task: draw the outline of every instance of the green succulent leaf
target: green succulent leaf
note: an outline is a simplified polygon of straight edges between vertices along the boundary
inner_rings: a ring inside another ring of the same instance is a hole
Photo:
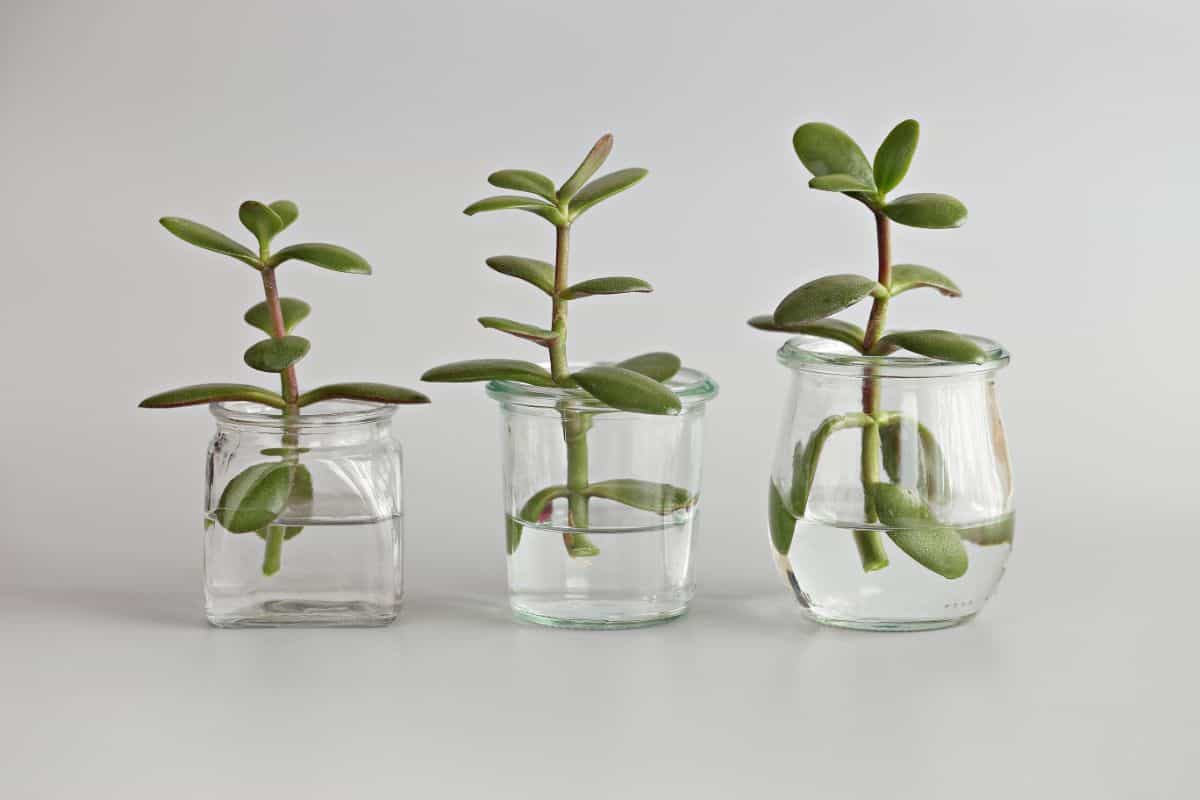
[[[586,280],[575,284],[567,288],[562,295],[562,299],[571,300],[592,296],[640,292],[645,293],[653,291],[651,284],[639,278],[624,276],[612,276]]]
[[[814,176],[819,177],[835,174],[849,176],[874,191],[875,185],[872,168],[858,144],[847,134],[834,126],[824,123],[814,122],[799,126],[793,136],[793,145],[796,153],[804,165]]]
[[[935,289],[942,294],[949,297],[961,297],[962,292],[952,280],[939,271],[929,267],[913,264],[897,264],[892,267],[892,272],[890,292],[893,296],[912,289],[926,287]]]
[[[277,213],[265,204],[257,201],[244,201],[239,208],[239,218],[242,223],[256,238],[262,248],[266,248],[274,236],[284,229],[285,225]]]
[[[811,178],[808,184],[810,188],[824,191],[874,193],[875,189],[872,185],[850,175],[834,173]]]
[[[747,321],[750,326],[760,330],[793,334],[804,334],[839,341],[853,348],[859,352],[863,352],[864,331],[858,326],[842,320],[832,319],[825,319],[808,322],[781,324],[775,321],[774,315],[758,315]]]
[[[261,265],[256,255],[248,248],[225,235],[202,224],[178,217],[164,217],[159,220],[161,225],[172,234],[190,244],[211,251],[232,257],[257,269],[261,269]]]
[[[560,332],[542,328],[505,318],[485,316],[478,318],[479,323],[485,328],[497,330],[507,333],[516,337],[547,346],[558,340],[562,336]]]
[[[869,415],[858,412],[853,412],[842,415],[834,415],[826,418],[816,427],[806,446],[802,441],[798,441],[793,452],[793,480],[790,491],[791,511],[798,518],[804,516],[822,450],[829,437],[835,432],[849,428],[860,428],[875,423]]]
[[[286,404],[279,394],[252,385],[228,383],[207,383],[181,387],[150,396],[140,402],[138,407],[149,408],[170,408],[229,401],[244,401],[257,403],[281,410]]]
[[[787,507],[773,481],[769,481],[768,516],[771,540],[776,552],[785,557],[790,551],[797,519]]]
[[[1013,539],[1015,526],[1015,514],[1010,514],[1001,520],[974,526],[959,530],[960,538],[980,546],[991,546],[1011,543]]]
[[[284,229],[290,226],[298,217],[299,212],[298,207],[294,202],[287,200],[278,200],[269,204],[269,208],[278,216],[283,224]]]
[[[639,373],[660,382],[665,382],[675,375],[681,368],[681,361],[679,357],[671,353],[665,352],[651,352],[629,358],[618,363],[616,366]]]
[[[960,578],[967,571],[968,559],[965,547],[955,531],[940,524],[932,512],[915,491],[887,483],[875,483],[872,488],[874,508],[881,522],[890,527],[903,529],[889,532],[889,536],[900,549],[923,566],[948,579]]]
[[[883,205],[883,213],[892,221],[906,226],[935,229],[955,228],[964,224],[967,218],[967,209],[960,201],[950,195],[931,193],[920,193],[901,196]]]
[[[982,364],[987,358],[986,352],[970,338],[953,332],[936,329],[891,332],[880,338],[874,353],[879,354],[886,354],[898,348],[931,358],[953,362]]]
[[[303,358],[310,350],[310,341],[302,337],[291,335],[263,340],[253,345],[244,352],[244,362],[253,369],[265,372],[276,373],[282,372]]]
[[[795,289],[782,300],[774,312],[774,319],[777,324],[784,325],[815,321],[833,315],[854,305],[869,295],[886,291],[879,283],[867,277],[851,274],[837,274],[818,278]]]
[[[569,495],[568,487],[559,485],[548,487],[537,492],[523,505],[516,519],[509,515],[506,520],[506,548],[509,555],[515,553],[518,548],[525,523],[537,522],[554,500]]]
[[[370,275],[371,268],[367,261],[353,251],[336,245],[324,243],[302,243],[283,248],[269,258],[268,266],[273,268],[291,260],[298,260],[340,273]]]
[[[900,414],[887,414],[880,425],[880,439],[884,468],[893,483],[902,484],[905,459],[916,458],[915,476],[918,490],[921,496],[931,503],[938,503],[949,495],[949,476],[941,449],[931,431],[924,425]],[[904,448],[906,430],[915,441],[916,447],[911,450]]]
[[[447,364],[432,368],[424,373],[420,379],[429,382],[471,382],[497,380],[520,382],[536,386],[553,387],[557,385],[550,373],[543,368],[530,362],[510,359],[474,359]]]
[[[553,295],[555,270],[553,265],[544,261],[514,256],[503,255],[491,257],[486,260],[487,265],[497,272],[523,280],[533,285],[548,295]]]
[[[572,378],[587,392],[602,402],[616,409],[634,412],[654,414],[665,414],[678,413],[681,409],[681,403],[677,395],[658,381],[632,370],[610,365],[596,365],[572,374]]]
[[[521,196],[504,195],[486,198],[469,205],[463,212],[469,216],[482,212],[511,209],[524,210],[542,217],[556,226],[566,225],[567,221],[561,212],[556,207],[535,199]]]
[[[217,521],[230,533],[250,532],[262,528],[276,519],[287,505],[291,487],[292,467],[282,462],[255,464],[235,476],[226,486],[221,494],[215,514]]]
[[[907,173],[916,149],[919,137],[919,125],[916,120],[908,119],[896,125],[881,144],[875,155],[873,169],[874,179],[880,194],[885,194],[895,188],[903,179]]]
[[[584,492],[588,497],[608,499],[638,509],[664,515],[687,508],[695,503],[696,499],[685,489],[668,484],[629,478],[602,481],[590,484]]]
[[[284,297],[279,299],[283,320],[285,333],[290,333],[294,327],[307,317],[311,311],[311,306],[305,302],[299,299]],[[269,335],[274,335],[274,329],[270,308],[267,302],[263,301],[250,308],[244,315],[245,322]]]
[[[390,404],[418,404],[429,403],[430,399],[420,392],[403,387],[383,383],[365,382],[349,382],[324,385],[302,393],[297,400],[298,406],[302,407],[326,400],[338,399],[353,400]]]
[[[640,168],[627,168],[610,173],[586,184],[572,199],[569,206],[569,217],[573,220],[590,208],[600,202],[631,187],[641,180],[648,174],[647,170]]]
[[[499,188],[535,194],[544,198],[554,205],[557,201],[556,188],[552,180],[546,176],[536,172],[527,170],[510,169],[494,172],[487,178],[490,184]]]
[[[559,189],[557,193],[557,200],[561,203],[569,203],[605,161],[611,152],[613,144],[613,138],[611,134],[605,134],[594,145],[575,171]]]

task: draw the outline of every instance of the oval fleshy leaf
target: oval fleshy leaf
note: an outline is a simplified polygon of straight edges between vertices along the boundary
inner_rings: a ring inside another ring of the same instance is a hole
[[[880,424],[880,438],[883,465],[892,483],[903,484],[906,461],[915,461],[915,468],[912,472],[920,495],[930,503],[939,503],[950,494],[949,477],[941,449],[931,431],[924,425],[911,418],[896,413],[886,414]],[[908,442],[914,442],[916,447],[904,447]]]
[[[987,358],[985,351],[971,339],[953,332],[935,329],[903,331],[888,333],[879,340],[876,351],[879,354],[886,354],[898,348],[931,358],[954,362],[982,364]]]
[[[1015,514],[1009,514],[1008,516],[998,521],[978,525],[959,530],[960,538],[980,546],[991,546],[1011,543],[1013,539],[1015,526]]]
[[[574,197],[569,206],[569,217],[573,220],[590,208],[600,202],[633,186],[645,177],[648,173],[647,169],[637,168],[627,168],[602,176],[584,186]]]
[[[850,175],[834,173],[832,174],[814,177],[808,183],[809,187],[818,190],[838,192],[853,192],[874,193],[874,187]]]
[[[367,261],[353,251],[336,245],[324,243],[303,243],[282,248],[269,259],[268,266],[275,267],[290,260],[298,260],[341,273],[371,275],[371,268]]]
[[[783,324],[776,322],[773,315],[758,315],[747,321],[750,326],[761,330],[794,334],[803,334],[840,341],[862,353],[865,334],[862,328],[846,321],[835,319],[823,319],[810,322]]]
[[[556,188],[552,180],[546,176],[530,170],[510,169],[494,172],[487,178],[490,184],[499,188],[535,194],[544,198],[553,204],[557,202],[556,193]]]
[[[539,215],[556,226],[565,225],[567,220],[557,208],[542,201],[522,196],[503,195],[486,198],[470,205],[462,212],[469,216],[483,212],[512,209],[522,210]]]
[[[613,276],[586,280],[575,284],[567,288],[562,294],[562,298],[566,300],[572,300],[591,296],[640,292],[644,293],[653,291],[651,284],[639,278],[626,276]]]
[[[587,392],[602,402],[616,409],[634,412],[654,414],[665,414],[678,413],[681,409],[681,403],[675,393],[655,380],[632,370],[610,365],[597,365],[572,374],[572,378]]]
[[[681,367],[681,359],[674,354],[666,352],[652,352],[632,357],[618,363],[617,366],[639,373],[660,382],[665,382],[675,375]]]
[[[225,235],[202,224],[178,217],[164,217],[159,220],[163,227],[177,237],[195,246],[232,257],[257,269],[261,268],[257,255],[248,248]]]
[[[228,383],[207,383],[181,387],[150,396],[139,403],[139,407],[148,408],[170,408],[229,401],[244,401],[257,403],[281,410],[286,404],[279,394],[252,385]]]
[[[381,383],[367,382],[350,382],[324,385],[302,393],[298,399],[298,405],[302,407],[326,400],[337,399],[358,400],[390,404],[414,404],[429,403],[430,399],[422,393],[408,388]]]
[[[920,193],[901,196],[883,206],[883,213],[893,221],[906,226],[934,229],[956,228],[964,224],[967,218],[967,209],[960,201],[950,195],[933,193]]]
[[[871,165],[857,143],[843,131],[826,123],[813,122],[799,126],[793,136],[793,145],[796,153],[807,169],[816,177],[834,174],[847,175],[874,189],[875,184]]]
[[[310,342],[302,337],[289,335],[283,337],[263,340],[253,345],[244,352],[244,362],[252,368],[260,371],[274,373],[282,372],[305,356],[310,348]]]
[[[523,505],[516,519],[511,516],[506,518],[506,548],[509,555],[513,554],[518,548],[523,530],[524,523],[534,523],[549,515],[554,500],[569,495],[568,487],[559,485],[548,487],[537,492]]]
[[[421,380],[431,382],[471,382],[495,380],[505,380],[525,383],[536,386],[553,387],[557,385],[550,373],[543,368],[530,362],[511,359],[474,359],[447,364],[432,368],[422,375]]]
[[[835,432],[850,428],[860,428],[873,424],[873,419],[869,415],[859,412],[852,412],[842,415],[835,415],[825,418],[813,432],[806,446],[802,441],[798,441],[793,452],[793,480],[790,492],[791,510],[796,517],[803,517],[805,512],[822,451],[827,440]]]
[[[942,294],[949,297],[961,297],[961,290],[951,279],[939,271],[929,267],[913,264],[897,264],[892,267],[892,272],[890,292],[892,296],[916,288],[926,287],[933,288]]]
[[[873,166],[874,179],[880,194],[885,194],[895,188],[903,179],[907,173],[916,149],[919,137],[919,125],[916,120],[908,119],[903,121],[894,127],[881,144],[876,153]]]
[[[283,224],[284,229],[290,226],[298,217],[299,212],[298,207],[294,202],[287,200],[278,200],[269,204],[269,208],[278,216]]]
[[[263,203],[256,201],[244,201],[239,208],[239,218],[242,223],[256,238],[262,247],[266,247],[274,236],[284,229],[285,225],[276,212]]]
[[[695,502],[695,498],[685,489],[673,485],[628,478],[602,481],[590,484],[584,493],[590,497],[608,499],[635,508],[663,515],[687,508]]]
[[[771,540],[776,552],[785,557],[790,550],[797,521],[783,500],[773,481],[769,481],[768,518]]]
[[[295,298],[284,297],[279,300],[284,326],[284,332],[288,333],[298,324],[309,315],[311,308],[306,302]],[[269,335],[274,335],[274,328],[269,306],[265,300],[248,309],[244,316],[245,322]]]
[[[219,500],[215,515],[218,522],[231,533],[249,532],[264,527],[277,518],[286,506],[290,490],[292,469],[287,463],[274,462],[254,465],[241,472],[226,485]]]
[[[484,328],[498,330],[523,339],[547,346],[556,341],[560,338],[560,332],[555,331],[504,318],[494,317],[481,317],[477,319]]]
[[[535,286],[547,294],[552,296],[554,291],[554,275],[555,271],[553,265],[544,261],[516,256],[503,255],[488,258],[485,263],[497,272],[523,280]]]
[[[875,483],[872,488],[873,504],[880,521],[889,527],[902,529],[897,531],[889,531],[889,536],[900,549],[923,566],[948,579],[960,578],[967,571],[968,559],[965,547],[955,531],[940,524],[932,512],[915,492],[889,483]]]
[[[884,291],[882,286],[875,281],[864,276],[851,274],[839,274],[818,278],[795,289],[781,301],[774,313],[775,322],[782,325],[809,322],[830,316],[852,306],[874,292]]]
[[[575,171],[559,189],[557,193],[557,200],[564,203],[568,202],[582,189],[585,184],[600,167],[611,152],[613,144],[613,138],[611,134],[605,134],[595,144]]]

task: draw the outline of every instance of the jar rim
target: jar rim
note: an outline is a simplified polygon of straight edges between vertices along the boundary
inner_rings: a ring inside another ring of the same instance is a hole
[[[514,405],[553,407],[567,404],[574,407],[616,410],[579,388],[545,387],[507,380],[491,380],[485,386],[488,395],[499,402]],[[707,374],[689,367],[681,367],[679,371],[664,383],[679,399],[684,410],[711,401],[719,392],[719,385]],[[583,362],[570,364],[568,368],[572,371],[598,365],[611,365],[615,362]],[[549,368],[549,364],[542,364],[543,367]]]
[[[877,376],[900,378],[925,378],[946,377],[994,372],[1007,366],[1010,361],[1010,354],[1001,344],[988,338],[969,334],[961,334],[981,348],[986,356],[981,364],[950,361],[900,351],[889,355],[863,355],[842,343],[823,338],[806,335],[791,337],[777,350],[777,360],[789,369],[861,376],[865,368],[871,368]]]
[[[394,404],[355,400],[324,400],[299,409],[298,424],[305,427],[346,425],[381,421],[390,418],[397,408]],[[218,421],[228,423],[261,426],[282,429],[285,417],[281,410],[250,401],[222,401],[209,403],[209,410]]]

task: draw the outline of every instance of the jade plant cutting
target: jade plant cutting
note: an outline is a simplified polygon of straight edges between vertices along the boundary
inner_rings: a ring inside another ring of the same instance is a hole
[[[874,277],[858,274],[832,274],[804,283],[786,296],[770,314],[753,317],[748,323],[755,328],[836,340],[865,356],[885,356],[901,350],[944,361],[983,364],[987,353],[970,337],[940,329],[892,330],[885,328],[891,301],[909,291],[928,288],[953,299],[962,296],[958,286],[941,271],[924,265],[892,263],[890,223],[929,229],[957,228],[965,222],[968,211],[958,199],[945,194],[917,193],[888,198],[906,176],[918,144],[919,124],[905,119],[886,136],[871,162],[852,138],[832,125],[817,122],[801,125],[794,133],[793,146],[801,162],[811,172],[810,188],[840,194],[864,206],[873,222],[877,252],[877,268]],[[864,371],[861,407],[828,417],[795,447],[791,491],[784,497],[772,482],[769,498],[769,517],[774,548],[783,556],[789,552],[797,520],[804,516],[824,444],[837,431],[855,429],[861,433],[861,479],[866,523],[883,525],[894,545],[925,568],[952,580],[967,572],[967,553],[957,532],[939,522],[932,506],[949,491],[942,451],[931,431],[896,411],[880,407],[880,382],[869,361]],[[880,530],[864,529],[853,532],[863,569],[869,572],[889,566]],[[915,430],[919,461],[916,488],[900,486],[901,426]],[[865,329],[833,315],[870,300]]]
[[[429,369],[421,379],[433,382],[511,381],[536,386],[576,390],[612,409],[647,414],[675,414],[682,408],[678,396],[664,384],[680,370],[680,358],[665,352],[645,353],[614,364],[604,363],[573,370],[567,355],[569,304],[597,296],[652,292],[651,284],[639,278],[626,276],[596,277],[573,283],[569,280],[569,247],[571,230],[583,214],[601,202],[635,185],[648,174],[644,168],[627,168],[592,178],[609,156],[614,142],[610,134],[599,139],[574,172],[560,186],[541,173],[520,169],[505,169],[489,175],[488,182],[498,188],[521,193],[490,196],[463,209],[468,216],[488,211],[517,210],[537,215],[555,228],[554,262],[504,254],[485,260],[490,269],[532,285],[549,299],[549,328],[489,315],[478,319],[481,326],[514,336],[548,351],[549,370],[530,361],[507,359],[478,359],[452,363]],[[664,515],[688,507],[694,501],[687,491],[674,486],[628,478],[592,482],[589,477],[588,436],[594,412],[585,410],[564,395],[560,410],[566,454],[565,483],[547,487],[529,497],[519,518],[532,521],[547,515],[554,501],[566,498],[569,527],[579,530],[589,527],[589,500],[601,498]],[[599,551],[583,533],[563,533],[565,546],[571,557],[590,557]],[[518,520],[508,521],[507,545],[510,555],[518,548],[523,527]]]
[[[265,298],[244,313],[244,322],[268,336],[250,346],[244,353],[245,364],[254,370],[280,375],[280,392],[241,383],[204,383],[168,390],[142,400],[141,408],[169,408],[230,401],[248,401],[281,411],[283,433],[279,448],[265,448],[261,454],[271,459],[248,467],[227,482],[213,517],[231,534],[255,532],[266,542],[262,571],[269,576],[279,571],[283,542],[300,534],[302,526],[274,524],[286,509],[301,510],[313,503],[312,475],[300,459],[304,451],[293,428],[301,422],[303,408],[322,401],[342,399],[388,404],[429,403],[429,399],[418,391],[388,384],[364,382],[328,384],[301,392],[295,365],[309,353],[310,341],[291,332],[310,313],[310,306],[302,300],[278,295],[277,270],[290,262],[303,262],[333,271],[353,275],[369,275],[372,269],[365,259],[348,249],[327,243],[299,243],[271,252],[272,239],[295,222],[299,213],[295,203],[283,200],[267,204],[248,200],[239,206],[239,220],[257,240],[257,252],[206,225],[176,217],[164,217],[159,221],[166,230],[188,243],[236,260],[259,273]]]

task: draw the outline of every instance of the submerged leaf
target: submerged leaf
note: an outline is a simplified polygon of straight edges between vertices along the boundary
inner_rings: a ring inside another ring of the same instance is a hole
[[[487,179],[490,184],[499,188],[526,192],[538,195],[553,203],[557,203],[556,194],[556,188],[552,180],[546,176],[530,170],[508,169],[492,173]]]
[[[242,533],[256,530],[267,525],[278,517],[287,504],[291,483],[292,469],[288,464],[280,462],[255,464],[236,476],[225,486],[214,514],[219,523],[231,533]]]
[[[281,297],[279,302],[283,320],[285,333],[290,333],[293,328],[309,315],[311,308],[306,302],[295,298]],[[244,316],[244,320],[250,325],[261,330],[269,336],[275,333],[270,308],[266,301],[262,301],[249,309]]]
[[[932,503],[941,502],[949,493],[949,476],[940,447],[932,433],[926,426],[910,418],[895,414],[888,414],[880,424],[880,441],[884,468],[892,482],[898,484],[902,482],[904,461],[916,458],[915,474],[917,487],[922,497]],[[915,434],[916,447],[913,451],[904,448],[904,431],[911,431],[910,435]]]
[[[485,264],[497,272],[523,280],[537,287],[548,295],[553,295],[555,270],[552,264],[539,260],[514,256],[503,255],[488,258]]]
[[[675,375],[681,367],[681,361],[679,357],[671,353],[665,352],[653,352],[643,354],[618,362],[617,366],[636,372],[661,382],[665,382]]]
[[[931,193],[919,193],[902,196],[886,204],[883,208],[883,213],[890,219],[900,224],[915,227],[937,229],[960,227],[967,220],[967,209],[960,201],[950,195]]]
[[[782,300],[774,312],[774,321],[779,324],[792,324],[815,321],[832,315],[852,306],[871,294],[885,291],[879,283],[864,276],[852,274],[838,274],[818,278],[795,289]]]
[[[586,280],[575,284],[567,288],[562,294],[562,298],[566,300],[573,300],[590,296],[653,291],[651,284],[639,278],[624,276],[612,276]]]
[[[860,428],[875,423],[869,415],[857,411],[842,415],[833,415],[823,420],[814,431],[806,445],[801,441],[797,442],[793,452],[793,478],[790,493],[791,512],[798,518],[804,516],[823,447],[830,435],[837,431],[849,428]]]
[[[225,235],[202,224],[178,217],[164,217],[159,220],[161,225],[175,236],[195,246],[232,257],[257,269],[261,268],[257,256],[249,249]]]
[[[430,399],[425,395],[415,390],[383,383],[365,382],[349,382],[321,386],[303,393],[298,399],[298,406],[302,407],[326,400],[339,399],[354,400],[390,404],[416,404],[429,403]]]
[[[543,387],[553,387],[557,385],[550,373],[543,368],[530,362],[511,359],[474,359],[447,364],[432,368],[424,373],[421,380],[431,382],[467,382],[501,380],[520,382]]]
[[[611,152],[613,144],[613,138],[611,134],[605,134],[596,142],[572,175],[567,180],[557,192],[557,202],[567,203],[582,189],[585,184],[600,167]]]
[[[540,522],[543,517],[548,515],[553,500],[566,496],[569,492],[568,487],[559,485],[548,487],[537,492],[523,505],[516,518],[510,516],[506,518],[506,548],[509,555],[515,553],[519,545],[524,524]]]
[[[962,293],[958,286],[949,278],[939,271],[929,267],[913,264],[897,264],[892,267],[890,294],[894,296],[911,289],[925,287],[933,288],[945,296],[954,297],[960,297]]]
[[[881,144],[876,153],[873,166],[874,180],[881,195],[891,191],[901,182],[907,173],[916,149],[919,137],[919,125],[916,120],[908,119],[896,125]]]
[[[982,364],[987,358],[986,352],[976,343],[966,336],[948,331],[936,329],[901,331],[889,333],[879,339],[875,352],[879,354],[886,354],[900,348],[931,358],[954,362]]]
[[[572,374],[572,378],[586,391],[602,402],[616,409],[634,412],[656,414],[672,414],[681,411],[681,403],[677,395],[658,381],[634,371],[617,366],[597,365]]]
[[[1011,543],[1013,539],[1015,526],[1015,514],[1010,514],[1001,520],[965,528],[959,531],[960,538],[980,546],[992,546]]]
[[[928,507],[914,491],[888,483],[875,483],[872,488],[873,504],[880,521],[886,525],[901,530],[889,531],[888,535],[899,548],[924,567],[948,579],[958,579],[968,570],[968,556],[959,537],[955,531],[940,524]]]
[[[839,341],[862,353],[863,349],[864,331],[857,325],[838,319],[824,319],[807,322],[783,324],[776,322],[773,315],[757,315],[747,322],[752,327],[767,331],[809,335]]]
[[[150,396],[139,403],[139,407],[148,408],[171,408],[216,402],[239,401],[254,402],[278,409],[283,409],[286,403],[279,394],[252,385],[228,383],[207,383],[181,387]]]
[[[846,133],[827,123],[814,122],[799,126],[793,136],[793,146],[798,156],[807,169],[816,177],[837,174],[849,176],[874,189],[875,185],[872,168],[858,144]]]
[[[257,201],[244,201],[239,208],[239,218],[242,223],[256,238],[262,248],[266,248],[273,237],[284,229],[285,225],[277,213],[265,204]]]
[[[773,481],[769,481],[768,518],[771,540],[776,552],[784,556],[788,554],[793,538],[797,519],[787,507]]]
[[[273,338],[259,341],[244,352],[244,362],[252,368],[260,371],[274,373],[282,372],[300,360],[310,351],[310,341],[302,337],[290,335],[279,338]]]
[[[569,217],[573,220],[590,208],[600,202],[633,186],[648,174],[647,170],[640,168],[626,168],[600,177],[584,186],[574,197],[569,206]]]
[[[628,506],[663,515],[684,509],[695,503],[696,499],[685,489],[673,485],[628,478],[602,481],[590,484],[585,491],[585,495],[611,500]]]
[[[335,271],[350,274],[371,274],[371,268],[367,261],[353,251],[336,245],[324,243],[303,243],[285,247],[270,257],[268,267],[276,267],[290,260],[297,260]]]
[[[548,346],[560,338],[562,333],[505,318],[493,317],[481,317],[477,319],[483,327],[501,331],[517,337],[543,345]]]

